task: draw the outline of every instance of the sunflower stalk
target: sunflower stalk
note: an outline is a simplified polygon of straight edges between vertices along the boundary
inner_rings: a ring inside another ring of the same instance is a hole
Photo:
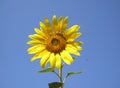
[[[53,72],[60,80],[60,77],[58,73],[54,71]]]
[[[62,70],[63,66],[61,66],[61,68],[59,70],[59,82],[62,83],[63,83],[62,74]],[[63,85],[65,84],[61,85],[61,88],[63,88]]]

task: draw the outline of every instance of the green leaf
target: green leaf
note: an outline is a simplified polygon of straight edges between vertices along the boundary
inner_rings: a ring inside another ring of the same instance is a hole
[[[81,74],[83,72],[69,72],[68,74],[67,72],[66,78],[67,78],[72,75],[77,74]]]
[[[41,73],[52,72],[54,71],[54,68],[47,68],[39,71],[37,71]]]

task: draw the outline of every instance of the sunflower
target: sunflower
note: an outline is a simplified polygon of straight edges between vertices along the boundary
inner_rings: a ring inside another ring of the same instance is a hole
[[[58,20],[55,15],[54,15],[52,19],[52,25],[50,22],[48,19],[49,18],[44,18],[44,23],[42,22],[40,22],[40,28],[34,28],[34,32],[35,30],[36,34],[29,35],[29,38],[33,39],[31,40],[30,40],[26,43],[31,45],[31,47],[27,49],[29,54],[34,54],[34,55],[31,59],[31,61],[33,61],[37,59],[40,59],[40,64],[43,68],[46,67],[47,63],[50,62],[50,67],[52,68],[56,67],[56,68],[60,69],[62,65],[62,63],[65,63],[69,65],[74,61],[74,58],[70,55],[73,54],[79,56],[80,56],[79,50],[83,50],[82,49],[81,45],[84,43],[80,41],[76,41],[76,40],[81,34],[82,33],[77,31],[81,28],[80,27],[79,25],[73,25],[72,27],[68,28],[68,17],[67,15],[64,19],[61,15]]]

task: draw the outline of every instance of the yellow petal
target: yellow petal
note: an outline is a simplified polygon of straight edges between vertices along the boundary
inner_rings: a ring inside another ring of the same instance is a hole
[[[44,20],[47,30],[48,33],[52,32],[51,24],[50,23],[48,19],[49,18],[44,18]]]
[[[63,22],[62,31],[63,32],[67,29],[68,23],[68,16],[66,16]]]
[[[80,28],[80,26],[78,25],[74,25],[68,29],[65,34],[67,36],[71,35],[72,33],[77,32]]]
[[[76,41],[72,42],[68,42],[70,43],[68,44],[70,47],[74,47],[75,50],[82,50],[81,44],[82,46],[83,42],[81,41]]]
[[[79,37],[79,35],[80,37],[82,33],[80,32],[76,32],[78,33],[74,33],[69,37],[75,39]]]
[[[39,34],[41,33],[41,30],[37,28],[34,28],[34,31]]]
[[[76,45],[75,47],[79,50],[83,50],[84,49],[80,46]]]
[[[74,45],[72,42],[71,44],[67,44],[67,46],[68,46],[75,50],[82,50],[82,47],[78,45]]]
[[[53,52],[52,55],[51,53],[49,60],[50,58],[50,67],[53,68],[54,68],[56,61],[54,54]]]
[[[49,21],[48,18],[44,18],[44,21],[47,27],[50,27],[51,26]]]
[[[58,20],[58,29],[61,33],[62,27],[63,17],[61,15],[60,18]]]
[[[43,56],[47,53],[49,52],[47,50],[43,50],[43,51],[37,53],[31,58],[31,62],[37,59],[42,57]]]
[[[42,36],[37,34],[34,34],[27,36],[32,39],[38,39],[36,40],[42,39],[46,39]]]
[[[45,33],[47,33],[47,29],[44,23],[40,22],[40,26],[42,31]]]
[[[39,53],[36,53],[30,60],[31,62],[35,60],[40,59],[39,57]]]
[[[60,53],[63,60],[66,64],[70,65],[73,61],[73,59],[69,53],[65,50],[64,50]]]
[[[45,40],[31,40],[26,43],[28,44],[34,45],[37,44],[46,44]]]
[[[54,15],[52,19],[52,26],[54,31],[57,32],[58,32],[59,28],[58,30],[58,24],[56,16]]]
[[[75,55],[80,56],[80,54],[74,47],[72,48],[71,46],[67,45],[66,46],[65,50],[70,53]]]
[[[84,43],[81,41],[75,41],[70,44],[77,45],[82,45]]]
[[[40,63],[42,67],[45,67],[48,62],[50,54],[50,52],[48,52],[41,58]]]
[[[52,19],[52,23],[53,25],[57,25],[57,19],[55,14]]]
[[[33,54],[41,51],[45,49],[46,48],[45,45],[41,45],[40,44],[33,46],[29,48],[28,47],[28,52],[29,54]]]
[[[39,29],[38,28],[34,28],[34,31],[41,36],[45,38],[47,38],[46,34]]]
[[[62,65],[60,57],[60,55],[58,54],[55,55],[56,61],[56,65],[57,69],[60,69]]]
[[[67,42],[69,42],[73,41],[80,36],[81,36],[82,33],[81,32],[77,32],[75,33],[74,33],[70,35],[67,36],[66,39],[67,37]]]

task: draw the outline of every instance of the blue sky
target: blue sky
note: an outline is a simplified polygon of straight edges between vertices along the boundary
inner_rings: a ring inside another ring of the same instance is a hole
[[[55,15],[58,17],[61,16],[69,16],[69,27],[75,24],[79,24],[81,27],[82,36],[78,39],[84,41],[83,49],[84,49],[81,53],[81,57],[76,57],[75,61],[72,65],[68,66],[66,65],[63,70],[64,70],[64,76],[66,72],[73,71],[83,71],[82,75],[76,75],[72,76],[68,79],[66,83],[65,88],[76,88],[74,87],[81,88],[120,88],[120,27],[119,29],[120,23],[120,0],[0,0],[0,41],[1,39],[0,48],[0,57],[1,55],[0,62],[0,88],[48,88],[48,83],[58,81],[57,77],[53,73],[39,74],[37,71],[42,69],[39,64],[39,60],[31,63],[29,59],[33,56],[27,54],[27,48],[30,46],[25,43],[29,40],[28,35],[34,33],[34,28],[39,26],[39,22],[42,21],[44,17],[48,17],[51,21],[52,16]]]

